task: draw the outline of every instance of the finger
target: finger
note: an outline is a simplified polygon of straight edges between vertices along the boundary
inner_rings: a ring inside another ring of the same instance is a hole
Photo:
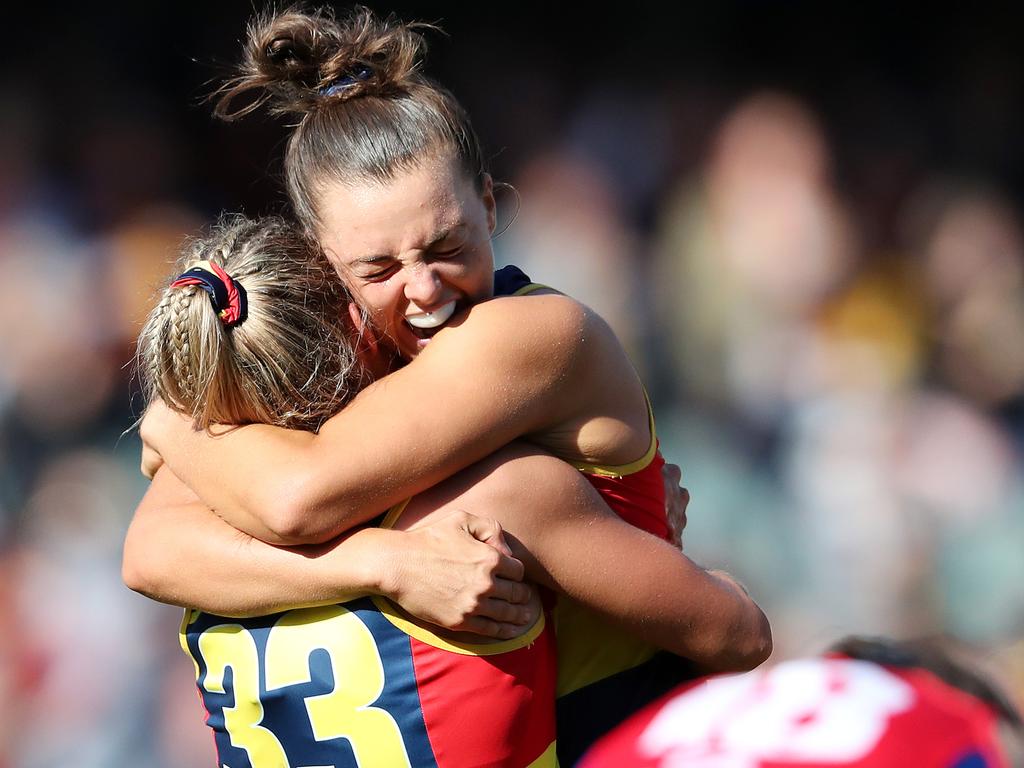
[[[664,472],[667,478],[672,485],[680,485],[682,477],[680,466],[673,463],[668,463],[664,465]]]
[[[465,519],[463,524],[466,530],[478,540],[484,542],[497,549],[502,555],[511,557],[512,553],[505,541],[500,523],[495,520],[465,513]]]
[[[478,615],[483,618],[488,618],[500,623],[505,623],[523,626],[535,620],[538,612],[532,603],[526,604],[514,604],[495,598],[486,598],[481,600],[474,615]]]
[[[518,559],[509,555],[501,554],[499,558],[498,562],[492,572],[495,578],[500,578],[509,579],[516,582],[521,582],[525,576],[525,565]]]
[[[521,632],[522,628],[514,625],[504,624],[488,618],[474,615],[465,619],[460,626],[456,627],[457,630],[474,633],[485,637],[496,638],[506,638],[510,636],[514,636],[514,632]],[[512,635],[507,634],[511,631]]]
[[[529,602],[532,596],[533,591],[529,584],[524,582],[511,580],[502,578],[496,578],[488,597],[510,604],[525,604]]]

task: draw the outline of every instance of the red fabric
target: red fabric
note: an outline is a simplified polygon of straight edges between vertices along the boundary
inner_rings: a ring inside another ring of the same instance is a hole
[[[439,768],[468,768],[472,766],[526,766],[542,754],[555,740],[555,648],[551,620],[533,644],[516,650],[491,656],[468,656],[441,650],[412,638],[412,653],[425,725]],[[508,734],[507,740],[495,741],[496,733]],[[505,718],[507,722],[495,722],[495,718]]]
[[[665,462],[659,450],[648,466],[637,472],[620,477],[608,477],[584,473],[590,482],[599,492],[610,507],[626,522],[667,540],[671,537],[666,516],[664,481],[661,472]]]
[[[210,262],[210,265],[215,274],[219,277],[227,288],[228,296],[228,307],[224,308],[219,312],[219,316],[224,324],[228,326],[232,326],[239,321],[241,314],[241,302],[238,289],[232,278],[216,263]]]
[[[888,768],[955,768],[962,759],[976,757],[967,765],[1003,768],[1008,765],[996,739],[996,714],[981,701],[950,686],[927,671],[886,668],[864,662],[833,658],[801,661],[799,674],[785,676],[777,670],[794,669],[795,662],[738,676],[723,676],[716,680],[739,682],[723,696],[710,695],[709,679],[684,686],[641,711],[595,745],[580,764],[580,768],[662,768],[688,766],[695,768]]]

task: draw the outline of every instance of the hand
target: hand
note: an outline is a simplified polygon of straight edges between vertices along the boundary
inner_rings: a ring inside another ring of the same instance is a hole
[[[687,523],[686,511],[690,498],[689,491],[681,486],[681,470],[678,465],[666,463],[662,469],[662,473],[665,486],[666,512],[672,543],[683,550],[682,535]]]
[[[518,636],[540,616],[540,603],[531,587],[523,582],[524,566],[508,549],[499,522],[459,511],[435,522],[407,531],[408,547],[395,569],[393,586],[385,592],[405,610],[419,618],[447,629],[502,639]]]

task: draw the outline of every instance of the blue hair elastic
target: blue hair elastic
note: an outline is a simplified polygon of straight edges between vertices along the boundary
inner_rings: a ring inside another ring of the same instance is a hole
[[[320,96],[333,96],[355,85],[359,82],[369,79],[372,73],[369,68],[363,67],[357,72],[351,75],[347,75],[334,83],[320,90]]]

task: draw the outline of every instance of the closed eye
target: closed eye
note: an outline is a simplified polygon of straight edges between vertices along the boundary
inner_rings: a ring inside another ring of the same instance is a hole
[[[447,249],[432,251],[431,254],[431,258],[442,260],[452,259],[457,257],[463,252],[463,247],[461,245],[456,247]]]
[[[399,267],[393,264],[383,269],[366,274],[360,275],[359,279],[370,282],[383,281],[395,274]]]

